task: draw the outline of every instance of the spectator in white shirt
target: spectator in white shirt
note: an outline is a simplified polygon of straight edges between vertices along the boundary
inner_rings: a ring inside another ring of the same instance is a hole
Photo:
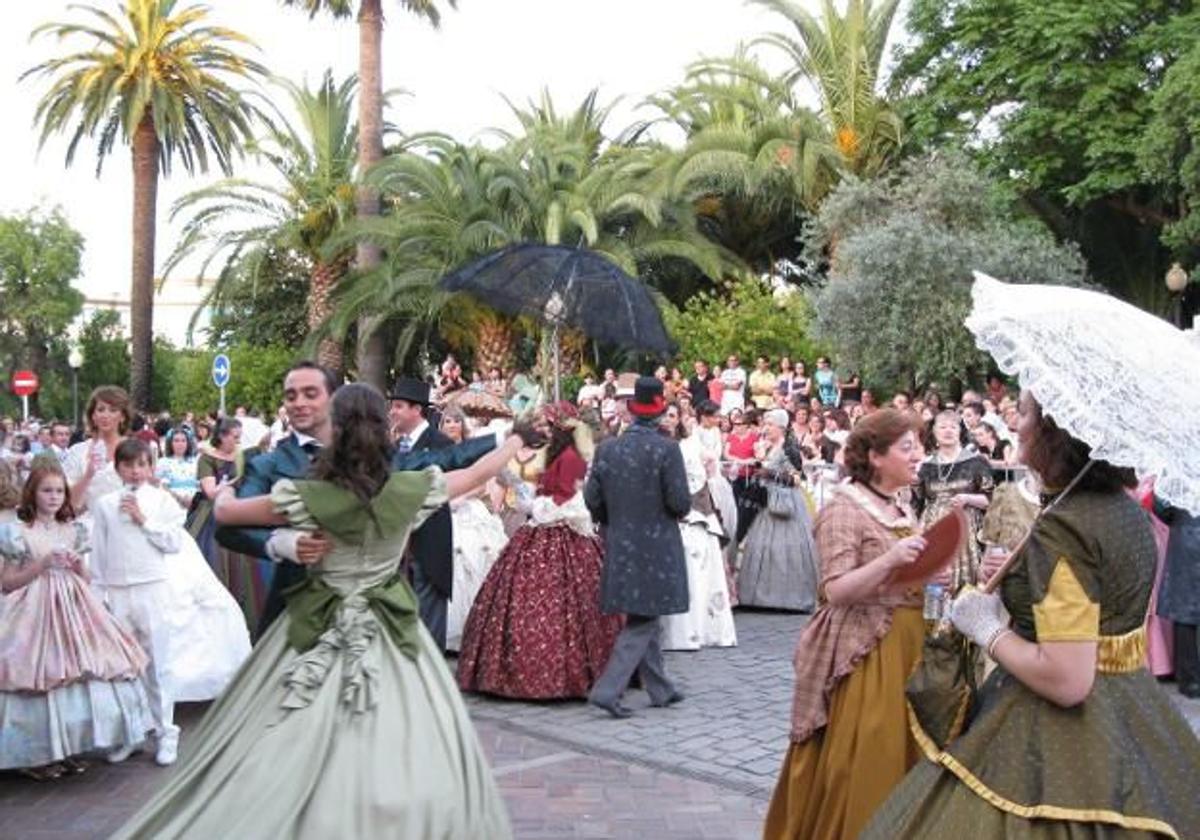
[[[170,640],[165,610],[170,600],[166,556],[179,552],[183,538],[185,512],[169,493],[149,483],[153,475],[153,458],[148,444],[133,437],[122,440],[115,450],[115,466],[124,488],[102,496],[93,508],[95,578],[112,613],[130,628],[150,659],[143,677],[157,733],[156,763],[165,767],[176,760],[179,729],[173,722],[173,699],[169,695],[165,677]],[[109,760],[115,763],[128,757],[135,747],[127,747],[109,755]]]

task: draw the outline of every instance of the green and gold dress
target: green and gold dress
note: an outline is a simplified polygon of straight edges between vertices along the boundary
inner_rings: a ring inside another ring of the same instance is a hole
[[[439,650],[418,619],[416,597],[398,569],[409,532],[446,501],[445,480],[438,469],[396,474],[366,506],[350,493],[325,482],[280,480],[270,497],[294,528],[325,531],[335,543],[334,550],[288,593],[288,612],[263,636],[236,678],[188,739],[181,760],[163,789],[115,835],[124,838],[313,838],[410,838],[417,840],[511,837],[507,814],[453,678]]]
[[[862,836],[866,838],[1055,838],[1200,837],[1200,742],[1146,668],[1145,617],[1155,570],[1156,546],[1145,512],[1124,493],[1074,492],[1042,520],[1013,570],[1004,580],[1001,591],[1015,631],[1027,641],[1098,641],[1095,685],[1085,702],[1065,709],[1031,691],[1000,666],[982,686],[977,708],[965,732],[943,752],[915,725],[912,730],[925,757],[881,807]]]

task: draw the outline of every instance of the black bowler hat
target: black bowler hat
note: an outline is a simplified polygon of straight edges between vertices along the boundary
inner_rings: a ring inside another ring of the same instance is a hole
[[[395,381],[388,395],[389,400],[401,400],[427,407],[430,403],[430,387],[428,383],[413,378],[403,377]]]
[[[662,381],[652,376],[642,376],[637,379],[634,388],[634,394],[628,405],[628,409],[632,414],[643,417],[657,417],[666,411],[666,403],[664,397],[664,389]]]

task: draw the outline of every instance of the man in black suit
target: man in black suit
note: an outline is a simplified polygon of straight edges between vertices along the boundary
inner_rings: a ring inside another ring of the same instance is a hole
[[[289,369],[284,378],[284,404],[292,430],[273,450],[250,461],[237,491],[239,499],[269,494],[275,482],[282,478],[306,478],[313,460],[322,447],[329,444],[332,438],[331,399],[339,383],[331,372],[311,361],[300,361]],[[215,536],[221,545],[252,558],[263,558],[276,562],[266,603],[254,637],[260,637],[284,609],[284,590],[305,578],[305,565],[321,558],[332,546],[323,536],[287,528],[251,528],[220,526]],[[495,440],[491,437],[473,439],[448,450],[416,452],[395,459],[393,466],[398,470],[418,470],[437,465],[446,471],[465,468],[495,447]]]
[[[606,613],[626,613],[627,622],[616,641],[605,670],[591,689],[588,701],[620,719],[633,714],[620,700],[636,670],[654,706],[669,706],[684,699],[666,673],[660,645],[660,616],[687,612],[689,605],[687,570],[679,523],[692,507],[683,458],[679,445],[659,432],[658,422],[666,407],[662,382],[653,377],[640,377],[628,407],[635,421],[619,438],[607,440],[598,447],[584,489],[584,501],[594,520],[604,528],[605,555],[601,581],[601,609]]]
[[[453,542],[451,514],[448,503],[427,519],[410,537],[412,583],[419,600],[421,620],[443,651],[446,645],[448,601],[452,593],[453,570]],[[396,440],[396,460],[407,458],[410,454],[449,449],[454,445],[452,440],[432,426],[427,418],[430,400],[430,386],[421,380],[402,378],[397,380],[389,394],[391,405],[390,417]]]

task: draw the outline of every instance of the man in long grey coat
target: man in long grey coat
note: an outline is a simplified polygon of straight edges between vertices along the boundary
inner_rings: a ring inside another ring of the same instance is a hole
[[[667,706],[684,699],[667,676],[660,646],[660,616],[686,612],[689,607],[686,560],[678,521],[688,513],[691,502],[683,459],[678,445],[658,431],[658,419],[665,409],[662,383],[654,377],[641,377],[628,407],[635,421],[618,439],[603,443],[597,450],[584,491],[584,500],[594,520],[604,526],[605,557],[601,583],[601,609],[608,613],[627,613],[627,622],[616,642],[605,670],[591,691],[589,701],[620,719],[633,713],[620,702],[622,694],[636,669],[654,706]]]

